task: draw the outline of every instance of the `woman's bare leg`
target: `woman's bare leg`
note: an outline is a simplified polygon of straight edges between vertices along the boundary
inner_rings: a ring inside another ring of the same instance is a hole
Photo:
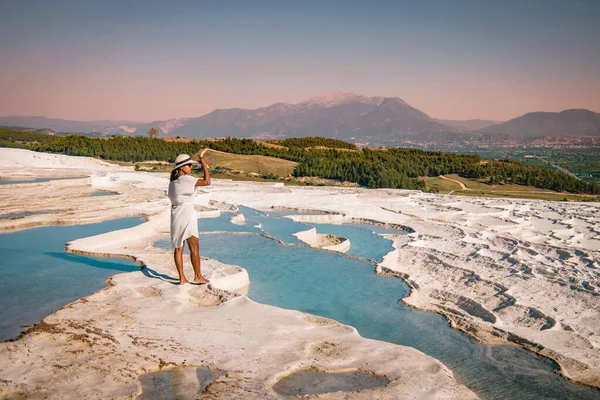
[[[192,282],[197,283],[201,283],[206,284],[211,282],[205,278],[201,273],[201,262],[199,254],[199,242],[198,238],[194,236],[190,236],[187,240],[188,246],[189,247],[191,260],[194,271],[194,278]]]
[[[184,274],[183,267],[183,250],[184,246],[183,245],[180,247],[175,249],[174,252],[174,260],[179,277],[180,282],[178,284],[182,285],[188,282]]]

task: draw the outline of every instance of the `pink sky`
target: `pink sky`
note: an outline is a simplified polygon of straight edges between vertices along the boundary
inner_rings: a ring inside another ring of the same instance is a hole
[[[362,2],[296,3],[265,2],[261,7],[230,7],[216,3],[163,5],[155,2],[142,9],[133,3],[44,2],[25,0],[4,4],[0,13],[0,90],[0,115],[33,115],[78,120],[115,120],[148,121],[201,116],[217,108],[255,108],[279,102],[297,103],[322,94],[337,92],[352,92],[367,96],[398,97],[434,118],[507,120],[531,111],[557,111],[583,107],[600,113],[600,2],[548,2],[508,1],[497,3],[436,1],[370,6]]]

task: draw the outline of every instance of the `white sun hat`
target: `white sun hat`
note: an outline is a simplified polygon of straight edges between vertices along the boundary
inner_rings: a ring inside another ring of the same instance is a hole
[[[196,161],[191,158],[188,154],[179,154],[175,160],[175,168],[179,168],[185,165],[192,164],[196,163]]]

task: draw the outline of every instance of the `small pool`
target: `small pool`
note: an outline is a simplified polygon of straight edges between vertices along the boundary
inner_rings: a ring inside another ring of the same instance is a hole
[[[34,179],[18,180],[0,180],[0,185],[13,184],[21,184],[34,183],[38,183],[50,181],[55,180],[61,180],[80,179],[78,178],[32,178]]]
[[[98,191],[91,194],[90,197],[99,197],[110,196],[114,196],[118,194],[118,193],[107,191]]]
[[[347,238],[350,242],[351,246],[347,254],[353,255],[370,259],[377,262],[382,262],[384,256],[393,250],[393,248],[391,240],[386,239],[377,232],[400,234],[406,234],[407,232],[388,229],[383,229],[375,226],[371,227],[367,225],[344,224],[340,225],[322,224],[311,224],[316,227],[318,233],[335,235]]]
[[[6,219],[10,219],[23,218],[28,216],[35,215],[45,214],[46,213],[42,211],[40,212],[25,212],[8,214],[0,216],[0,220]]]

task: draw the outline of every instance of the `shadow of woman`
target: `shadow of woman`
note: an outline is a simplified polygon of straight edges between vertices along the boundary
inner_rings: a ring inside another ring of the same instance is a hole
[[[45,252],[44,254],[52,257],[71,262],[76,263],[84,264],[88,266],[100,269],[112,270],[119,272],[132,272],[141,268],[126,258],[119,258],[105,259],[101,258],[84,256],[70,253],[54,252]]]
[[[163,274],[161,274],[150,268],[145,265],[140,268],[140,269],[142,273],[146,276],[150,278],[158,279],[172,284],[178,285],[179,283],[179,279]]]

